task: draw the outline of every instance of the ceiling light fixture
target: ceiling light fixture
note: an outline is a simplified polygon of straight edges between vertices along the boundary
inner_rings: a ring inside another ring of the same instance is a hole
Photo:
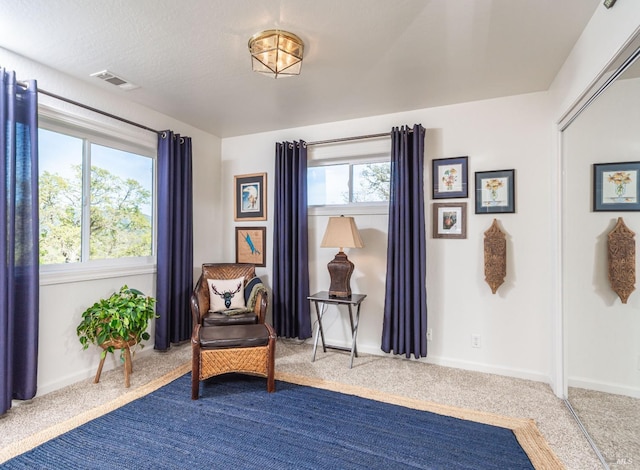
[[[295,75],[299,75],[301,70],[304,47],[304,43],[299,37],[292,33],[279,30],[267,30],[255,34],[250,39],[248,45],[252,58],[252,67],[253,71],[273,76],[273,78],[283,77]]]

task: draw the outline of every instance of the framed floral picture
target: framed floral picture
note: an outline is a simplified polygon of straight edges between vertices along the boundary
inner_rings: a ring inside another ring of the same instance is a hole
[[[619,163],[594,164],[593,169],[593,211],[640,211],[640,162],[621,162]]]
[[[234,219],[237,221],[260,221],[267,220],[266,205],[266,196],[267,192],[266,187],[267,182],[266,173],[257,173],[255,174],[238,175],[234,177],[235,182],[234,211]]]
[[[475,214],[498,213],[515,213],[515,169],[504,170],[475,172]]]
[[[250,263],[262,267],[266,266],[266,227],[236,227],[236,263]]]
[[[462,198],[468,197],[468,156],[463,157],[440,159],[436,159],[432,161],[433,195],[433,199]]]
[[[463,239],[467,239],[466,220],[467,203],[433,203],[433,238],[442,238]]]

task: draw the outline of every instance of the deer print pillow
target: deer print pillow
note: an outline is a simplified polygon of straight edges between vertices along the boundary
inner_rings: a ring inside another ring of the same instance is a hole
[[[210,296],[210,311],[217,312],[232,309],[245,309],[244,286],[244,277],[236,279],[228,279],[222,280],[208,279],[209,292]]]

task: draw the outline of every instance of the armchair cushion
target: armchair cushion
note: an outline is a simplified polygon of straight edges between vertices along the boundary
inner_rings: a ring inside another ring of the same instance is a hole
[[[237,313],[233,315],[226,314],[226,312],[206,312],[202,321],[203,326],[215,326],[241,324],[251,324],[258,323],[258,315],[254,312],[245,310],[241,313]]]
[[[244,293],[244,278],[237,278],[235,279],[206,279],[209,287],[210,303],[210,307],[209,311],[214,312],[220,312],[232,309],[246,309]]]
[[[249,347],[264,346],[268,344],[270,336],[270,332],[264,324],[249,325],[208,327],[200,328],[199,340],[201,348],[208,349],[243,348]]]

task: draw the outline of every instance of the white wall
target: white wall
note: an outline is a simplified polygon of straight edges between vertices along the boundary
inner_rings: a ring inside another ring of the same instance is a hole
[[[563,308],[563,290],[562,267],[563,251],[562,217],[563,213],[561,176],[563,171],[561,145],[561,135],[558,125],[564,117],[574,111],[575,105],[580,99],[608,68],[610,64],[636,33],[640,25],[640,2],[617,2],[612,9],[607,9],[602,5],[598,6],[593,16],[551,85],[549,91],[553,108],[554,146],[556,150],[555,166],[550,176],[552,189],[552,203],[549,209],[554,240],[551,255],[555,262],[550,277],[553,297],[551,306],[553,346],[551,369],[551,384],[555,393],[559,396],[566,397],[567,393],[565,342],[567,340],[563,323],[566,313]]]
[[[266,171],[273,182],[274,142],[300,139],[311,141],[390,131],[393,126],[420,123],[426,128],[426,164],[427,270],[428,322],[433,331],[433,341],[429,343],[429,362],[452,366],[548,381],[550,341],[548,272],[551,266],[550,258],[539,254],[549,252],[551,240],[548,213],[550,186],[548,175],[551,170],[553,158],[549,108],[546,93],[539,93],[279,131],[226,139],[222,143],[224,207],[232,208],[233,175]],[[497,216],[508,235],[508,275],[505,283],[494,296],[484,281],[483,260],[483,233],[493,223],[491,215],[475,215],[473,190],[468,199],[468,238],[464,240],[431,239],[431,159],[469,155],[469,182],[472,189],[474,171],[516,169],[516,213]],[[356,265],[352,289],[370,295],[363,304],[358,344],[361,351],[380,354],[386,254],[386,215],[355,214],[356,222],[363,231],[365,248],[347,252]],[[326,289],[328,282],[326,263],[334,256],[333,250],[317,248],[326,224],[324,216],[310,217],[311,290]],[[329,343],[346,343],[345,327],[336,318],[326,335]],[[333,153],[349,156],[363,153],[360,143],[345,143],[332,149]],[[273,187],[269,184],[268,234],[272,235]],[[482,334],[482,349],[471,349],[471,334]],[[234,253],[233,230],[227,230],[226,251]],[[389,140],[373,145],[389,152]],[[226,210],[228,225],[234,226],[232,211]],[[269,257],[265,274],[270,277],[272,261]],[[314,159],[325,150],[312,148]]]
[[[202,263],[220,257],[221,249],[215,238],[220,209],[220,192],[218,186],[220,162],[220,139],[169,117],[133,103],[135,91],[121,92],[120,96],[108,93],[99,87],[92,86],[0,48],[0,64],[9,70],[15,70],[19,80],[37,79],[39,88],[111,113],[159,130],[169,129],[193,139],[194,274],[198,274]],[[104,278],[93,277],[84,281],[58,283],[50,280],[40,287],[40,322],[38,394],[42,394],[94,375],[99,361],[99,347],[83,351],[74,330],[80,321],[81,312],[100,298],[107,296],[124,284],[137,288],[150,295],[155,295],[155,269],[145,274]],[[157,139],[153,134],[39,94],[40,103],[52,108],[97,121],[116,128],[145,142]],[[151,353],[153,346],[153,328],[152,339],[143,350],[143,354]],[[116,366],[116,360],[108,360],[104,370]]]
[[[592,164],[626,161],[637,161],[640,150],[640,79],[618,80],[582,113],[563,134],[563,148],[565,175],[564,182],[564,270],[567,367],[568,385],[640,397],[640,296],[637,291],[631,294],[627,304],[623,304],[611,288],[608,279],[607,248],[607,235],[614,227],[619,216],[631,230],[640,233],[640,212],[592,212]]]
[[[473,215],[473,197],[469,198],[468,240],[428,240],[428,326],[433,329],[434,340],[429,343],[429,361],[447,365],[548,381],[558,396],[564,396],[562,301],[561,167],[560,140],[557,124],[632,36],[640,24],[640,2],[618,2],[612,10],[599,6],[547,94],[515,97],[321,125],[222,140],[223,186],[230,195],[233,174],[267,171],[273,177],[273,145],[275,141],[304,139],[310,141],[344,136],[385,132],[392,126],[420,122],[427,128],[427,159],[466,155],[470,157],[470,171],[515,168],[517,172],[517,213],[499,217],[509,236],[507,281],[493,297],[482,280],[482,233],[489,225],[490,217]],[[373,229],[376,249],[351,250],[348,256],[356,262],[355,286],[363,290],[371,287],[362,280],[376,274],[371,289],[379,297],[365,300],[359,345],[361,350],[379,353],[382,304],[375,286],[380,285],[380,270],[384,263],[377,229]],[[332,256],[311,246],[311,289],[327,285],[321,268]],[[324,221],[311,219],[310,244],[316,244]],[[483,335],[483,348],[470,349],[470,333]],[[332,340],[344,341],[343,331],[331,330]],[[233,250],[233,239],[225,238],[227,250]],[[375,227],[384,226],[384,220],[374,220]],[[229,200],[223,200],[224,208],[232,207]],[[270,234],[272,230],[270,219],[266,224]],[[427,220],[431,217],[428,203]],[[426,192],[431,194],[428,180]]]
[[[161,130],[166,128],[193,137],[194,173],[194,274],[202,262],[234,260],[233,181],[233,175],[266,171],[269,177],[268,219],[265,224],[268,238],[272,236],[274,147],[276,141],[303,139],[311,141],[344,136],[385,132],[395,125],[422,123],[427,130],[427,165],[434,158],[469,155],[470,177],[474,171],[516,168],[517,213],[498,217],[509,237],[507,279],[496,295],[491,295],[482,274],[482,233],[490,226],[491,216],[473,214],[473,197],[468,198],[468,238],[464,240],[434,240],[430,238],[431,201],[427,201],[429,325],[435,337],[429,345],[429,361],[454,366],[550,381],[559,395],[558,384],[562,382],[562,337],[560,296],[556,287],[560,280],[559,244],[560,182],[559,138],[555,124],[640,25],[640,2],[620,1],[610,11],[600,6],[547,94],[541,93],[299,128],[222,140],[134,103],[136,90],[115,95],[0,49],[0,65],[17,71],[19,79],[38,78],[39,87]],[[81,352],[74,330],[81,311],[94,300],[108,294],[125,281],[146,290],[154,289],[155,274],[146,274],[124,279],[119,278],[43,286],[41,293],[41,328],[39,394],[93,375],[99,352]],[[362,351],[379,353],[382,307],[378,289],[382,280],[385,215],[357,219],[370,243],[365,249],[348,252],[357,265],[353,286],[370,294],[363,307],[360,343]],[[315,264],[312,268],[312,289],[327,286],[322,267],[334,254],[311,246]],[[72,106],[42,97],[41,101],[53,107],[83,114]],[[323,219],[312,220],[310,243],[317,245],[317,228],[324,225]],[[270,283],[271,244],[268,240],[267,268],[257,270]],[[470,349],[470,333],[482,334],[483,348]],[[430,199],[430,179],[424,188]],[[343,340],[334,328],[335,341]]]
[[[627,42],[640,27],[640,2],[620,0],[612,9],[607,9],[602,4],[598,6],[593,16],[551,85],[550,90],[556,120],[560,119],[606,68],[607,64],[616,57]]]

